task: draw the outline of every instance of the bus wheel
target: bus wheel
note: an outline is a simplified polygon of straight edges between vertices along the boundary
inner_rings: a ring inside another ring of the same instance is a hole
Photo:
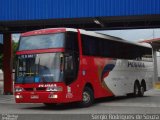
[[[140,87],[140,89],[139,96],[142,97],[144,96],[144,93],[145,89],[143,85]]]
[[[134,87],[134,96],[136,97],[140,95],[140,86],[138,82],[135,82]]]
[[[146,91],[146,84],[145,80],[142,80],[141,85],[140,92],[139,96],[142,97],[144,96],[144,92]]]
[[[83,98],[81,104],[82,107],[88,107],[92,105],[94,101],[94,97],[93,90],[90,88],[89,87],[85,87],[85,88],[82,95]]]

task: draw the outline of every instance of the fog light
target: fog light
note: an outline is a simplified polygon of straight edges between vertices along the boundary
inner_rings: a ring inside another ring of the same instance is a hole
[[[48,98],[54,98],[52,99],[57,98],[58,98],[58,95],[50,94]]]
[[[17,100],[18,99],[23,98],[22,95],[16,95]]]

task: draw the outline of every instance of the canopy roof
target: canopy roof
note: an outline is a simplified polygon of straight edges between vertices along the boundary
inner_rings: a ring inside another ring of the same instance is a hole
[[[154,38],[152,39],[141,41],[141,43],[148,43],[152,45],[150,46],[152,46],[154,50],[159,51],[160,51],[160,38]]]

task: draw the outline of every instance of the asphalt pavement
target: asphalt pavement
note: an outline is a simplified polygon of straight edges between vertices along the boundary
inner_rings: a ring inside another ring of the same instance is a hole
[[[25,120],[30,119],[39,120],[44,119],[48,120],[57,119],[69,119],[67,120],[74,119],[78,120],[85,119],[97,119],[95,120],[101,119],[100,115],[107,115],[106,118],[108,118],[108,115],[116,114],[125,115],[130,115],[132,116],[128,116],[126,117],[131,117],[135,119],[136,117],[132,115],[142,115],[142,116],[150,114],[159,115],[159,117],[157,116],[149,116],[144,119],[146,119],[150,120],[151,118],[160,119],[160,90],[156,90],[154,89],[147,92],[146,92],[144,97],[135,97],[137,98],[131,97],[118,97],[112,98],[98,99],[93,106],[86,108],[81,108],[75,103],[62,105],[54,106],[47,107],[42,104],[16,104],[14,100],[14,96],[10,95],[0,95],[0,109],[1,119],[4,120],[5,117],[15,117],[15,119],[17,114],[18,118],[14,120],[21,120],[21,119]],[[11,115],[9,116],[4,116],[6,115]],[[120,119],[116,118],[118,119],[116,120],[122,120]]]

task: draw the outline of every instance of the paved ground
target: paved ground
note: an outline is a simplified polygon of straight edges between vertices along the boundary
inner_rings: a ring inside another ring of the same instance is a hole
[[[22,114],[28,114],[21,116],[18,118],[25,117],[21,119],[24,119],[29,117],[31,118],[29,119],[34,118],[34,120],[41,120],[44,116],[46,120],[47,119],[52,119],[53,117],[57,118],[61,117],[65,119],[72,117],[73,117],[73,119],[83,119],[81,118],[88,119],[94,119],[94,114],[160,114],[160,90],[152,90],[146,93],[145,92],[145,97],[136,98],[126,97],[109,98],[105,99],[97,100],[95,104],[92,106],[88,108],[80,108],[75,104],[62,105],[58,106],[46,107],[42,104],[15,104],[13,96],[8,96],[0,95],[0,114],[4,115],[7,114],[15,114],[13,115]],[[81,114],[83,114],[90,114],[87,116]],[[59,115],[54,115],[54,114],[58,114]],[[78,114],[78,118],[74,118],[77,117],[77,116]],[[27,115],[29,114],[33,114],[31,115]],[[34,115],[37,114],[39,115]],[[72,115],[75,114],[74,116]]]

